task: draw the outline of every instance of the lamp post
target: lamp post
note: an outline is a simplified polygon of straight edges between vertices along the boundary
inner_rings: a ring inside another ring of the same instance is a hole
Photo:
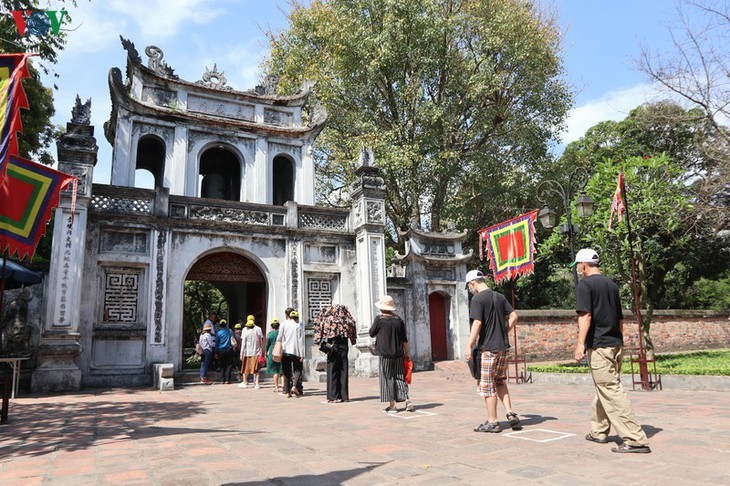
[[[558,197],[562,200],[567,222],[559,225],[559,232],[568,235],[572,263],[575,259],[574,239],[578,231],[578,225],[572,224],[571,203],[575,193],[579,188],[581,192],[575,203],[579,217],[583,218],[592,215],[594,202],[583,190],[589,178],[588,172],[584,168],[578,167],[568,178],[567,185],[563,185],[557,181],[549,179],[541,182],[537,189],[537,196],[539,201],[545,205],[538,213],[538,218],[545,229],[555,228],[557,220],[557,213],[548,206],[548,199],[552,197]],[[574,265],[572,270],[575,287],[578,282],[577,271]]]

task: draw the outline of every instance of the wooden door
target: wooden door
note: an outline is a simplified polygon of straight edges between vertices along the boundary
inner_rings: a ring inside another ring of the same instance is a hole
[[[446,310],[445,299],[442,294],[436,292],[429,295],[429,304],[430,326],[431,343],[432,361],[440,361],[448,359],[447,348]]]

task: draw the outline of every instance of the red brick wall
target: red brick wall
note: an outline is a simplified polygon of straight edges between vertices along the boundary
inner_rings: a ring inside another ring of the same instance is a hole
[[[655,311],[651,326],[651,335],[656,353],[707,349],[730,348],[730,313],[703,311],[667,311]],[[526,355],[528,361],[552,361],[572,359],[577,331],[577,317],[573,311],[557,310],[534,311],[518,310],[517,341],[518,353]],[[624,322],[624,343],[627,348],[637,346],[637,326],[630,313],[624,310],[626,318]],[[514,337],[509,336],[514,347]]]

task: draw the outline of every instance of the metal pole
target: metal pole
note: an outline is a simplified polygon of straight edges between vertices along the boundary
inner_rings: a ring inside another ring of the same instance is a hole
[[[642,389],[649,390],[650,386],[648,373],[648,369],[643,341],[643,327],[641,311],[640,294],[639,285],[636,268],[636,264],[634,252],[634,240],[630,222],[629,205],[626,193],[625,183],[622,183],[620,189],[624,203],[625,210],[630,251],[630,258],[632,270],[632,283],[635,305],[635,313],[638,325],[639,367]]]
[[[569,247],[571,254],[571,263],[575,261],[574,238],[574,232],[569,202],[567,199],[564,199],[564,203],[566,211],[566,217],[568,228]],[[574,281],[574,286],[577,287],[578,283],[578,277],[577,272],[575,264],[572,268],[573,279]],[[570,192],[570,187],[568,189]]]
[[[514,359],[515,373],[515,384],[519,383],[518,364],[518,355],[517,332],[517,325],[516,322],[513,330],[514,338],[514,355],[515,361]],[[515,310],[515,288],[516,276],[515,279],[511,281],[511,288],[512,306]]]

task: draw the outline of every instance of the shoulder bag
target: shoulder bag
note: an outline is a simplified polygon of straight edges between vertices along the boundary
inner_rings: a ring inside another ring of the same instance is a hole
[[[274,362],[281,362],[283,354],[283,349],[282,342],[280,341],[276,341],[273,348],[272,353],[272,358]]]

